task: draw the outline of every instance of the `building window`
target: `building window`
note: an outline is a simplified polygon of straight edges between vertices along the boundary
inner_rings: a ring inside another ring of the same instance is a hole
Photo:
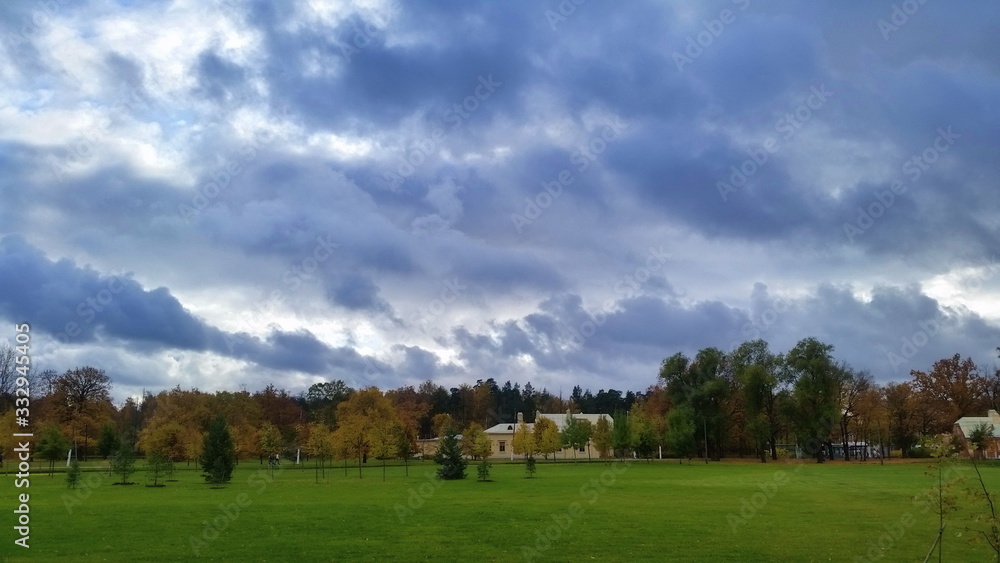
[[[586,451],[585,447],[580,447],[578,451],[580,452],[584,452]]]
[[[506,446],[506,442],[504,441],[499,441],[499,451],[501,452],[505,452]]]

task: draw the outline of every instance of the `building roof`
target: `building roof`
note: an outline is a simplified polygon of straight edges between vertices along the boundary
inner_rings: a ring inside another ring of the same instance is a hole
[[[996,421],[987,416],[988,417],[962,417],[954,424],[959,427],[963,435],[967,437],[971,435],[975,428],[981,424],[993,424],[993,429],[992,436],[995,437],[1000,438],[1000,425],[996,424]]]
[[[517,422],[506,422],[492,426],[484,431],[488,434],[503,434],[512,433],[516,431],[519,425]],[[560,431],[564,430],[568,416],[566,413],[538,413],[535,418],[544,417],[552,420]],[[597,421],[602,417],[606,418],[613,428],[613,418],[606,414],[592,414],[576,413],[571,416],[578,420],[589,420],[592,425],[596,425]],[[526,423],[528,430],[533,431],[534,423]]]
[[[567,421],[569,417],[566,413],[550,414],[541,413],[536,416],[544,417],[553,420],[556,424],[557,428],[561,431],[565,429]],[[588,420],[593,425],[595,425],[601,417],[606,418],[613,426],[613,418],[606,414],[589,414],[577,413],[572,415],[573,418],[579,420]]]
[[[503,434],[515,432],[519,424],[516,422],[509,422],[497,424],[485,430],[485,433],[490,434]],[[529,431],[533,431],[533,424],[529,423],[527,425]]]

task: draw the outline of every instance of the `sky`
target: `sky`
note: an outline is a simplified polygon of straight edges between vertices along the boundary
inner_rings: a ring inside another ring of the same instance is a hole
[[[1000,344],[1000,194],[995,185],[1000,169],[1000,12],[995,2],[730,0],[605,2],[594,0],[469,1],[7,0],[0,4],[0,314],[11,342],[15,323],[30,322],[35,370],[95,365],[113,377],[115,398],[175,387],[256,391],[271,383],[296,394],[316,382],[340,379],[355,387],[393,388],[430,379],[447,387],[493,377],[568,396],[573,387],[640,391],[655,383],[662,359],[762,337],[779,353],[812,336],[835,347],[833,357],[888,383],[957,353],[992,367]]]

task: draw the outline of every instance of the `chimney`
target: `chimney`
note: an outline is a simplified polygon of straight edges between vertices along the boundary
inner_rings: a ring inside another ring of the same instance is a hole
[[[519,424],[523,423],[523,414],[522,412],[518,412],[517,415],[517,423]]]
[[[988,416],[993,423],[1000,423],[1000,414],[996,410],[990,409],[988,412]]]

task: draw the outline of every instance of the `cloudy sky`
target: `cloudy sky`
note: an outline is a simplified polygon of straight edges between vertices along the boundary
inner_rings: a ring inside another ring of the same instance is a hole
[[[15,322],[31,322],[36,369],[95,365],[113,377],[116,397],[180,385],[208,390],[277,385],[295,392],[329,378],[386,388],[432,379],[447,386],[493,377],[569,394],[573,386],[642,390],[654,382],[662,358],[762,337],[780,352],[811,335],[835,346],[835,356],[888,382],[957,352],[991,366],[1000,342],[1000,194],[995,185],[1000,169],[1000,18],[995,2],[741,0],[612,2],[569,0],[491,2],[155,0],[7,0],[0,4],[0,311],[11,340]]]

